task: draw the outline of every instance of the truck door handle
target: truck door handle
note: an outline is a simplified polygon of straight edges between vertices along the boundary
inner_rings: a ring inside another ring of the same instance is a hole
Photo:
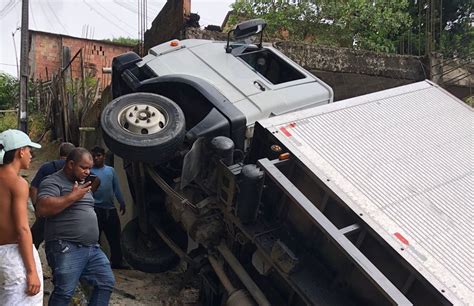
[[[254,81],[253,83],[256,87],[262,91],[265,91],[266,90],[265,86],[258,81]]]

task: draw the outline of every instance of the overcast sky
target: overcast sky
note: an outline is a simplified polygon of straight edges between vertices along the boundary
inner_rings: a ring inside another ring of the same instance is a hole
[[[124,37],[138,38],[138,0],[29,0],[29,29],[62,34],[84,38],[86,26],[88,30],[87,38],[98,39]],[[16,76],[17,71],[12,32],[16,32],[14,36],[19,59],[20,41],[20,30],[16,31],[21,24],[21,0],[0,0],[0,70]],[[220,25],[234,0],[192,0],[191,11],[201,16],[200,24],[204,26],[210,24]],[[167,0],[148,0],[148,28]]]

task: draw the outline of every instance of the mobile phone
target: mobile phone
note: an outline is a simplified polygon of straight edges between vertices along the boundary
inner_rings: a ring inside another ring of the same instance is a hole
[[[84,183],[91,182],[91,184],[94,182],[97,177],[96,175],[92,174],[90,174],[90,175],[86,177]]]

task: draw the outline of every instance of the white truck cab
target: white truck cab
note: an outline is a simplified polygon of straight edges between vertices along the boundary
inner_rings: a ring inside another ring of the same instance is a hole
[[[332,102],[333,96],[332,88],[313,75],[299,66],[277,50],[270,46],[259,47],[253,44],[240,46],[238,52],[225,53],[226,43],[206,40],[189,39],[181,41],[175,40],[161,44],[151,49],[141,62],[136,63],[140,67],[146,65],[159,76],[180,74],[196,76],[212,85],[221,93],[239,110],[246,116],[247,125],[251,125],[257,120],[289,112],[295,110]]]
[[[239,25],[234,30],[234,38],[237,42],[212,41],[199,39],[173,40],[151,48],[148,55],[142,58],[131,51],[114,59],[112,73],[113,82],[112,89],[114,98],[119,98],[105,110],[102,118],[106,133],[106,140],[111,149],[121,150],[130,159],[150,160],[156,158],[155,151],[161,151],[161,145],[156,149],[148,142],[160,137],[163,126],[172,125],[175,119],[183,121],[183,130],[177,131],[181,140],[185,137],[190,143],[202,136],[221,135],[230,137],[240,149],[246,149],[253,134],[253,125],[258,120],[298,110],[333,102],[333,91],[328,85],[298,65],[274,48],[263,44],[261,40],[265,24],[263,20],[252,20]],[[185,114],[178,119],[168,115],[166,110],[151,100],[167,100],[166,104],[174,108],[178,107]],[[129,150],[130,146],[134,148],[138,147],[149,152],[139,156],[127,154],[138,150]],[[254,43],[251,37],[260,34],[260,42]],[[148,106],[158,111],[149,113],[143,110]],[[138,142],[130,142],[130,136],[141,138]],[[140,146],[140,142],[147,139],[147,147]],[[151,99],[145,103],[141,100],[144,95]],[[163,116],[151,115],[161,112]]]

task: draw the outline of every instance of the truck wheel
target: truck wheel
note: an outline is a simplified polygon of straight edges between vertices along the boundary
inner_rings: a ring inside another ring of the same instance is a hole
[[[148,239],[139,229],[138,219],[134,218],[124,228],[121,237],[121,244],[123,255],[127,263],[131,265],[135,269],[145,272],[154,273],[164,272],[174,267],[179,263],[180,259],[166,244],[158,235],[152,239]],[[167,233],[182,250],[187,250],[188,236],[175,222],[165,228]]]
[[[101,123],[103,131],[103,138],[108,148],[116,154],[125,159],[133,161],[140,161],[160,163],[168,160],[173,156],[177,149],[183,143],[185,132],[185,118],[183,113],[179,106],[171,100],[163,96],[151,93],[132,93],[117,98],[107,105],[103,111],[101,117]]]

